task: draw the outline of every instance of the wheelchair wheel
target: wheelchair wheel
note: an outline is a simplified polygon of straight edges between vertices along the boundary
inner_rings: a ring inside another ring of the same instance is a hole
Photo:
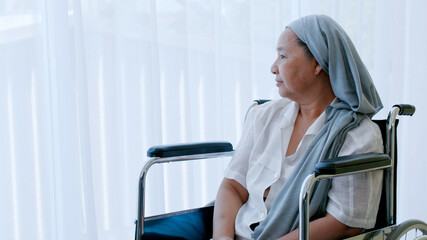
[[[421,240],[427,240],[427,224],[419,220],[408,220],[395,227],[394,229],[387,238],[389,240],[412,239]]]

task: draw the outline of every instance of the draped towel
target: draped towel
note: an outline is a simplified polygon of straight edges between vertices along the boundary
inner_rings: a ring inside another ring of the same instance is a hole
[[[308,47],[322,68],[329,76],[334,94],[340,101],[326,108],[327,122],[314,139],[294,171],[277,196],[266,218],[254,231],[253,238],[258,239],[275,239],[284,235],[298,227],[299,209],[298,210],[300,188],[306,176],[312,173],[316,164],[325,159],[337,157],[348,131],[358,126],[365,116],[371,117],[382,108],[382,103],[370,76],[365,66],[361,60],[351,40],[345,32],[332,18],[322,15],[311,15],[299,19],[293,22],[288,26]],[[326,212],[327,196],[332,180],[324,180],[317,183],[313,191],[310,202],[310,218],[324,216]]]

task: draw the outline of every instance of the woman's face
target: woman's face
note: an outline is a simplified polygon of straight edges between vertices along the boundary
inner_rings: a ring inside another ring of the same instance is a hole
[[[307,56],[303,47],[298,44],[296,34],[291,29],[286,28],[279,37],[277,45],[277,57],[271,68],[271,72],[276,75],[276,85],[279,89],[279,94],[282,96],[298,102],[304,99],[307,95],[311,93],[316,84],[315,83],[316,69],[317,63],[314,57]]]

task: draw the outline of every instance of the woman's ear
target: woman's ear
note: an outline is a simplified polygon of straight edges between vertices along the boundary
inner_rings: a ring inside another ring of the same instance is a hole
[[[318,63],[315,68],[315,74],[318,75],[320,74],[323,69],[322,68]]]

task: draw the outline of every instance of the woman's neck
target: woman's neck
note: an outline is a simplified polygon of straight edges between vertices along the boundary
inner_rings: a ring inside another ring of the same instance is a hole
[[[335,97],[334,93],[323,96],[321,96],[308,103],[300,103],[299,116],[300,117],[306,119],[310,119],[314,121],[316,119],[322,114],[328,105],[330,105],[335,98]]]

